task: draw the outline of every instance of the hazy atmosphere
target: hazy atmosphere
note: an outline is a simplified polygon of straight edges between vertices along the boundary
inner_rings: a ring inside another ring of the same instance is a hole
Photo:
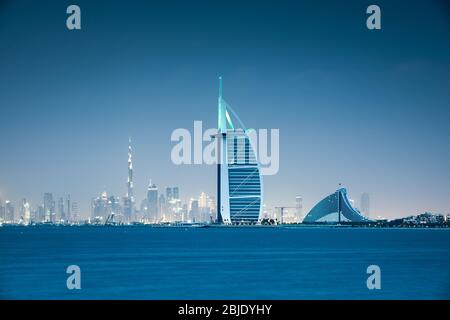
[[[296,194],[302,194],[306,213],[318,201],[338,188],[339,183],[345,186],[357,206],[362,192],[370,194],[371,216],[400,217],[429,211],[446,214],[450,212],[450,108],[450,7],[442,1],[376,1],[383,9],[383,29],[372,33],[366,27],[366,3],[362,1],[340,1],[225,1],[137,1],[126,7],[122,1],[81,1],[82,29],[73,33],[66,28],[66,1],[1,1],[0,6],[0,201],[9,199],[16,205],[25,197],[33,207],[43,202],[43,192],[51,192],[56,196],[70,195],[78,204],[81,217],[90,216],[90,200],[103,191],[119,196],[126,194],[128,138],[132,138],[135,191],[137,202],[144,198],[150,178],[161,190],[166,186],[179,186],[181,199],[199,196],[202,191],[215,196],[215,167],[203,165],[175,166],[170,159],[172,131],[178,128],[193,130],[193,120],[202,120],[205,128],[217,127],[218,76],[223,76],[223,96],[249,128],[280,129],[280,169],[277,175],[264,177],[264,195],[267,206],[294,206]]]

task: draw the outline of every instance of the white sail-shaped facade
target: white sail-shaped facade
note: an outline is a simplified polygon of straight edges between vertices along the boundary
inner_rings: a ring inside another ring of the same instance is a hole
[[[217,177],[218,201],[218,221],[225,224],[256,224],[260,222],[262,217],[263,196],[262,179],[256,151],[255,141],[250,136],[250,130],[247,130],[237,115],[222,97],[221,80],[220,78],[220,84],[218,104],[219,115],[218,116],[218,146],[220,163],[218,165]],[[239,126],[237,128],[233,123],[232,118],[234,118]]]

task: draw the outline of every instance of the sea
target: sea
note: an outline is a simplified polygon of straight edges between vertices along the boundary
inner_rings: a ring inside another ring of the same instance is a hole
[[[45,226],[25,227],[3,226],[0,230],[0,299],[289,299],[450,299],[450,229],[404,228],[386,228],[278,227],[209,227],[205,228],[183,227],[117,226]],[[72,274],[66,271],[72,265],[79,266],[79,289],[68,289],[67,280]],[[379,289],[368,289],[367,282],[371,274],[369,266],[379,266]]]

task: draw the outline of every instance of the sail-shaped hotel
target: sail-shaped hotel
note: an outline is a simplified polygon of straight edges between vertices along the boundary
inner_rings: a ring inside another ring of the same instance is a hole
[[[218,222],[225,224],[256,224],[260,222],[262,217],[263,195],[262,180],[257,155],[256,139],[251,139],[252,129],[247,129],[238,116],[222,97],[222,78],[219,76],[218,119],[217,148],[218,152],[217,157],[218,161],[217,168],[217,198]]]

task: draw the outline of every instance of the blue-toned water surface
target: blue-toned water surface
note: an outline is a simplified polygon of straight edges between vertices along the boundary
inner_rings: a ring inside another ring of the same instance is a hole
[[[322,228],[159,228],[142,226],[102,227],[4,227],[0,228],[0,298],[5,299],[450,299],[450,229],[400,229]],[[366,270],[369,265],[378,265],[381,269],[381,290],[368,290],[366,284],[367,276]],[[66,268],[70,265],[78,265],[81,269],[81,290],[68,290]]]

